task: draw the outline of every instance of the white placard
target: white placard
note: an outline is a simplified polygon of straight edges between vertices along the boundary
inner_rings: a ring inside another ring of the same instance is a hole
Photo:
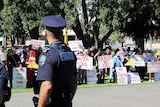
[[[87,84],[96,84],[97,82],[96,71],[96,67],[92,67],[94,68],[91,70],[87,70]]]
[[[132,62],[133,60],[136,66],[141,66],[141,67],[145,66],[145,57],[142,55],[133,55],[135,56],[131,58]]]
[[[126,67],[116,67],[117,79],[117,84],[128,84],[128,76],[127,72]]]
[[[93,57],[87,56],[76,56],[77,58],[77,66],[76,64],[77,68],[78,69],[92,70],[93,68]]]
[[[141,83],[141,80],[138,72],[129,72],[128,75],[128,83],[131,84],[137,84]]]
[[[155,61],[157,62],[148,62],[147,65],[147,72],[149,73],[160,72],[160,61]]]
[[[40,46],[43,50],[45,46],[45,41],[43,40],[39,40],[31,39],[32,50],[33,49],[38,50],[38,49]]]
[[[78,40],[74,41],[68,41],[69,46],[72,51],[79,51],[83,50],[83,44],[81,40]]]
[[[27,77],[26,74],[27,76],[26,67],[21,68],[23,69],[19,69],[19,67],[13,67],[13,78],[12,85],[13,83],[13,88],[26,88],[27,82]]]
[[[101,69],[110,68],[111,65],[112,55],[104,55],[102,56],[98,56],[98,69]]]
[[[155,72],[154,75],[154,80],[156,81],[160,81],[160,72]]]

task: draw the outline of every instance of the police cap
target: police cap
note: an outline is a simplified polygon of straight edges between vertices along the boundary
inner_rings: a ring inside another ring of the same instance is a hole
[[[43,17],[42,22],[42,23],[46,28],[48,30],[52,32],[58,31],[63,29],[66,25],[66,20],[63,18],[59,16],[56,16],[51,15]]]

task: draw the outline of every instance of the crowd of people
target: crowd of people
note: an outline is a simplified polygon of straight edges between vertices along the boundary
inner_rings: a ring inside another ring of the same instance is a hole
[[[149,81],[154,81],[153,73],[147,73],[147,62],[152,61],[159,61],[160,59],[159,55],[156,55],[155,52],[157,51],[149,50],[144,50],[136,48],[131,50],[131,48],[130,47],[124,48],[118,48],[113,50],[110,46],[107,46],[103,49],[96,49],[93,45],[92,47],[88,49],[84,49],[83,51],[79,51],[76,55],[87,55],[91,57],[93,57],[93,66],[96,66],[97,83],[104,83],[105,81],[105,75],[110,76],[110,69],[112,69],[112,75],[110,78],[110,82],[117,82],[117,76],[115,68],[118,67],[126,67],[128,73],[129,72],[138,72],[141,80],[142,82],[145,78],[145,76],[147,76],[149,77]],[[105,69],[98,69],[98,56],[102,56],[105,55],[111,55],[112,57],[112,59],[110,67]],[[141,55],[145,64],[145,66],[138,66],[132,65],[134,66],[126,65],[125,65],[128,61],[135,57],[135,55]],[[78,69],[78,78],[79,76],[78,82],[79,84],[83,84],[87,83],[87,81],[86,70],[80,69]]]
[[[80,51],[75,53],[77,56],[80,55],[84,55],[88,56],[93,57],[93,66],[96,66],[97,79],[97,83],[104,83],[105,81],[105,76],[109,76],[110,74],[110,68],[102,69],[98,69],[98,59],[97,61],[98,56],[107,55],[111,55],[112,57],[112,62],[111,67],[113,70],[113,79],[110,79],[110,82],[116,82],[116,75],[115,68],[118,67],[126,67],[127,71],[133,71],[131,72],[137,71],[139,74],[142,81],[143,81],[145,76],[149,76],[151,82],[152,79],[153,81],[153,74],[147,73],[147,66],[140,67],[132,66],[126,66],[125,64],[135,55],[143,55],[145,59],[144,60],[146,64],[149,61],[156,61],[160,60],[160,57],[155,55],[155,51],[149,50],[143,51],[145,50],[137,49],[131,50],[129,46],[127,49],[121,48],[123,49],[120,49],[118,48],[114,50],[109,46],[103,49],[96,49],[95,46],[93,46],[87,49],[84,49]],[[28,45],[30,46],[22,46],[20,47],[14,46],[7,50],[7,54],[5,57],[4,52],[4,47],[2,47],[0,48],[1,60],[7,67],[9,75],[10,81],[10,85],[12,88],[12,77],[13,73],[12,68],[15,67],[27,67],[27,65],[33,62],[36,62],[38,65],[39,56],[43,50],[42,49],[40,46],[37,50],[33,49],[32,50],[32,45]],[[78,84],[87,84],[87,77],[86,70],[82,69],[77,69],[78,73]],[[33,81],[34,69],[32,68],[27,68],[27,78],[28,82],[27,83],[27,87],[33,87]]]
[[[1,58],[1,62],[3,62],[7,69],[9,74],[10,86],[11,87],[12,87],[12,83],[13,71],[12,72],[14,66],[15,67],[19,67],[21,69],[23,67],[27,67],[27,65],[33,62],[36,62],[38,65],[38,62],[39,56],[42,51],[42,48],[41,47],[36,50],[34,49],[32,49],[32,45],[28,45],[30,46],[24,46],[20,47],[16,46],[13,46],[7,50],[7,54],[5,55],[4,51],[4,47],[2,46],[0,51],[1,55],[0,54]],[[32,87],[33,85],[33,81],[32,81],[34,69],[30,68],[27,68],[27,78],[28,82],[27,83],[27,87]]]

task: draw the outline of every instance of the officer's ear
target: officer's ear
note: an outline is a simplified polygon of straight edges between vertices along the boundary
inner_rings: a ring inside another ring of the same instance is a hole
[[[45,29],[44,32],[45,37],[47,37],[48,33],[47,29]]]

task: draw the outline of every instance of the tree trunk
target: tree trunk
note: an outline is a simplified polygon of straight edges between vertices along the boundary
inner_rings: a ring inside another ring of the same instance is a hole
[[[31,30],[29,30],[29,34],[31,38],[31,39],[35,39],[38,40],[39,36],[39,27],[36,27]]]
[[[139,48],[141,49],[144,50],[144,38],[140,36],[138,36],[140,37],[136,36],[135,41],[138,49]]]
[[[83,34],[83,30],[81,29],[81,25],[78,17],[77,17],[75,26],[72,27],[73,30],[79,39],[81,39],[85,48],[89,46],[88,45],[85,38]]]
[[[113,33],[114,29],[112,29],[114,28],[110,29],[108,33],[103,37],[101,41],[99,41],[99,46],[98,47],[102,48],[103,47],[103,43],[107,40],[112,33]]]

